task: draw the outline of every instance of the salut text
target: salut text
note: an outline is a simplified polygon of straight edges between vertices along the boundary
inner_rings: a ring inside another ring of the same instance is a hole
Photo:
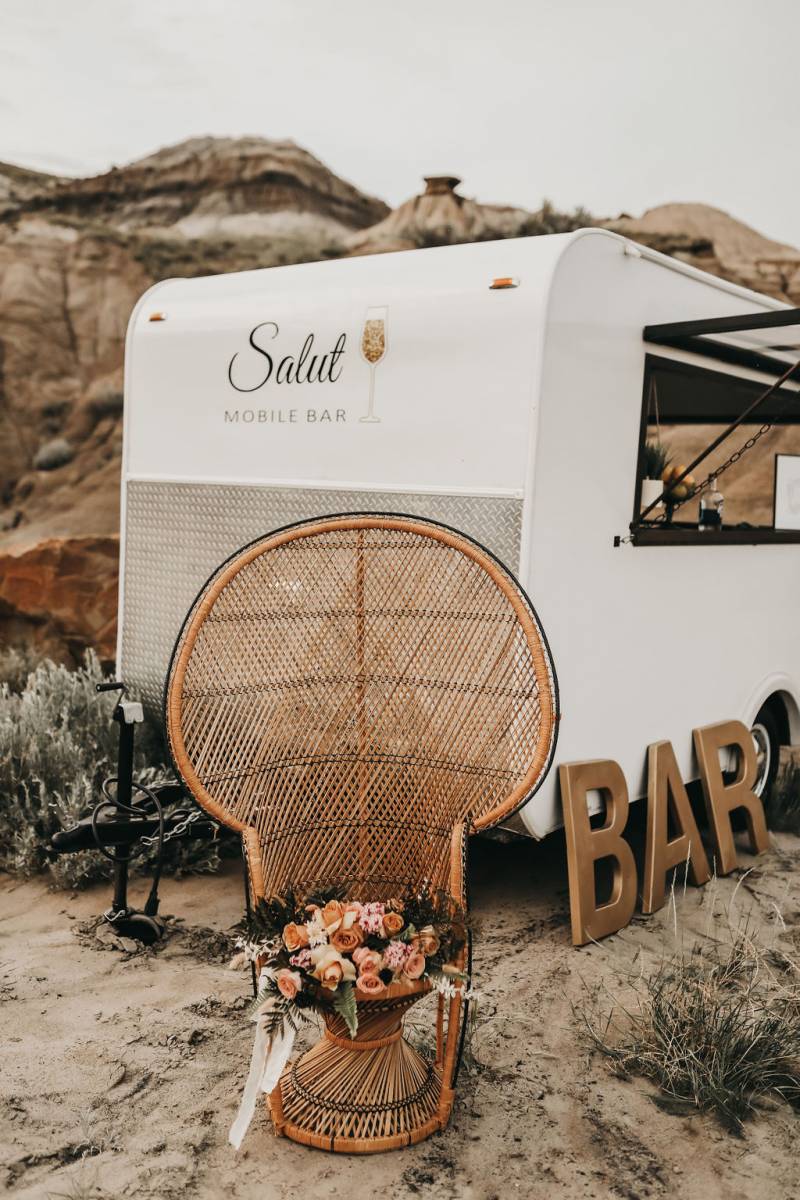
[[[346,348],[346,334],[341,332],[332,347],[321,354],[315,348],[315,334],[309,333],[296,353],[279,354],[273,343],[279,336],[279,327],[275,322],[267,321],[254,326],[248,337],[250,349],[235,353],[228,364],[228,378],[231,385],[238,392],[249,393],[257,391],[268,383],[281,384],[334,383],[340,378],[343,367],[341,360]]]

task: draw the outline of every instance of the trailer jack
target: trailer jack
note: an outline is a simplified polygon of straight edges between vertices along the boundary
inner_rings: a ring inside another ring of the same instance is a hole
[[[219,826],[198,808],[186,804],[187,796],[179,785],[172,784],[150,787],[133,778],[135,726],[144,720],[142,704],[125,698],[125,684],[116,681],[96,685],[98,692],[116,691],[120,694],[111,718],[119,724],[117,775],[104,781],[102,787],[103,797],[90,813],[74,826],[52,836],[51,849],[58,854],[95,848],[114,864],[112,904],[102,916],[119,936],[135,939],[147,946],[163,938],[166,924],[158,914],[159,900],[158,891],[166,842],[184,836],[216,837]],[[142,909],[133,908],[127,900],[130,862],[150,845],[158,846],[150,891]]]

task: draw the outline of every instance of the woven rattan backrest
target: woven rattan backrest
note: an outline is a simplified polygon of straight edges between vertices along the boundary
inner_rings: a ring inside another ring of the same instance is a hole
[[[167,729],[175,766],[200,804],[229,827],[258,830],[266,893],[337,880],[353,885],[369,881],[374,894],[427,880],[447,887],[452,830],[463,821],[476,830],[497,823],[532,796],[551,763],[556,727],[556,684],[548,650],[533,609],[516,581],[491,555],[461,534],[416,518],[365,515],[320,519],[274,533],[245,548],[214,573],[191,610],[173,654],[165,695]]]

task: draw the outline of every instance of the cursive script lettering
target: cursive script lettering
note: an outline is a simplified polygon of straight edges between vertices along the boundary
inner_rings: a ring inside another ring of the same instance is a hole
[[[228,380],[232,387],[239,392],[247,393],[257,391],[273,379],[276,384],[336,382],[340,377],[343,367],[341,359],[345,352],[346,334],[342,331],[331,349],[322,354],[314,353],[315,334],[308,333],[297,355],[287,354],[280,357],[266,348],[264,341],[274,341],[279,335],[279,327],[275,322],[267,321],[256,325],[249,334],[248,341],[250,348],[260,358],[251,361],[259,367],[260,377],[252,386],[235,380],[234,369],[241,352],[235,353],[228,364]],[[241,380],[240,368],[236,367],[237,378]]]

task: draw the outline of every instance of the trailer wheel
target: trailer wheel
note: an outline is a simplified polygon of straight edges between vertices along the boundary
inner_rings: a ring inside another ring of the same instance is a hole
[[[779,723],[771,705],[766,703],[758,713],[751,729],[751,733],[755,745],[758,767],[753,789],[764,805],[768,805],[779,767],[780,748],[782,741]]]

